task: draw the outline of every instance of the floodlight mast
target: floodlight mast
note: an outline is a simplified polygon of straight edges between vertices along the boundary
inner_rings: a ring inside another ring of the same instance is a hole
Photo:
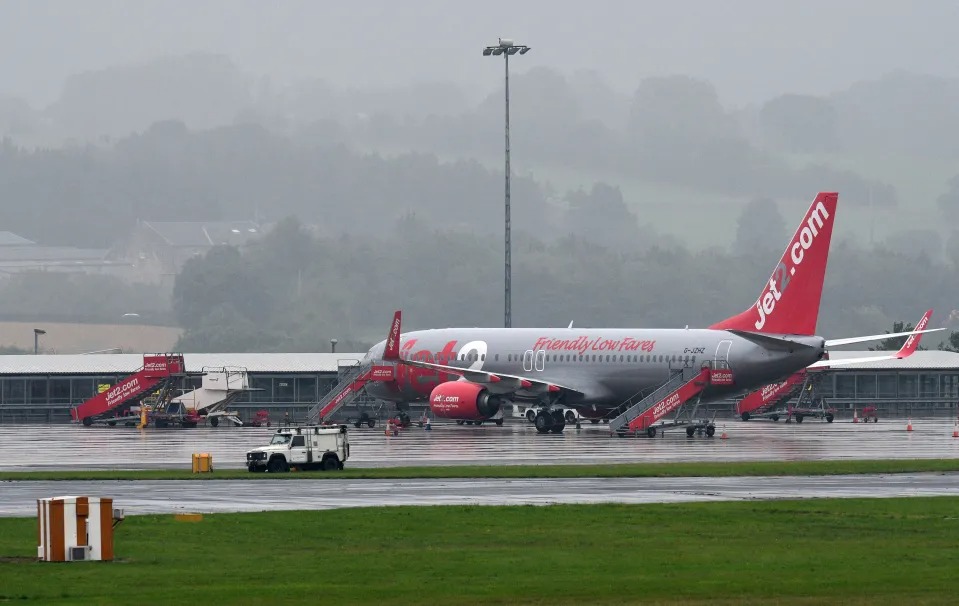
[[[517,54],[524,55],[531,49],[527,46],[515,44],[512,39],[504,38],[499,38],[497,45],[484,47],[483,56],[496,56],[503,55],[505,71],[505,268],[504,311],[504,327],[508,328],[512,327],[511,306],[511,235],[510,148],[509,80],[509,56]]]

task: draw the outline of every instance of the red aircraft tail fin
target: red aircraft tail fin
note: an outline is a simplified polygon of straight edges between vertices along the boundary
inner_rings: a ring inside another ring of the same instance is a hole
[[[391,324],[384,351],[383,360],[395,360],[399,359],[399,354],[401,327],[401,310],[395,311],[393,320]]]
[[[731,329],[754,332],[805,335],[815,334],[826,268],[838,199],[838,192],[821,192],[815,198],[754,305],[741,313],[713,325],[709,328],[720,330]]]

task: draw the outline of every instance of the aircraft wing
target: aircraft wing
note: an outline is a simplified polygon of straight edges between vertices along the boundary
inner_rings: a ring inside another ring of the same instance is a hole
[[[474,369],[462,368],[429,362],[405,359],[399,359],[399,363],[411,366],[439,371],[449,374],[457,375],[470,382],[488,385],[492,393],[510,393],[520,391],[531,393],[537,393],[565,391],[581,395],[585,395],[584,391],[565,385],[533,378]]]
[[[860,357],[856,358],[829,359],[821,360],[806,368],[824,368],[894,359],[901,359],[911,356],[918,348],[923,333],[945,330],[943,328],[925,330],[933,312],[930,308],[916,325],[913,331],[866,337],[847,339],[838,339],[834,341],[827,341],[827,345],[831,343],[835,345],[837,340],[842,344],[855,343],[856,339],[875,340],[901,336],[909,337],[897,352],[890,354]]]

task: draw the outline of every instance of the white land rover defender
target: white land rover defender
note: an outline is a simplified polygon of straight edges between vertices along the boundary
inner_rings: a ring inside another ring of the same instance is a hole
[[[342,469],[349,456],[349,444],[347,428],[344,424],[336,426],[311,426],[279,428],[273,435],[269,445],[251,450],[246,455],[247,468],[251,472],[268,471],[272,473],[287,472],[293,467],[299,470],[320,469],[327,471]]]

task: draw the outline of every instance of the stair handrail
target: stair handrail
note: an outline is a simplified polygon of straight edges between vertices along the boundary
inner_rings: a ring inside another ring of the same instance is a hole
[[[371,364],[361,364],[348,366],[349,370],[342,376],[334,387],[322,398],[309,409],[307,416],[307,420],[312,420],[317,417],[318,413],[338,395],[346,385],[351,384],[372,366]]]
[[[692,378],[687,379],[684,372],[674,373],[667,381],[637,402],[628,408],[609,423],[610,429],[614,431],[624,424],[628,423],[641,414],[663,396],[675,390],[676,388],[692,379]],[[647,402],[651,402],[642,408],[642,410],[635,414],[630,419],[630,414]]]

